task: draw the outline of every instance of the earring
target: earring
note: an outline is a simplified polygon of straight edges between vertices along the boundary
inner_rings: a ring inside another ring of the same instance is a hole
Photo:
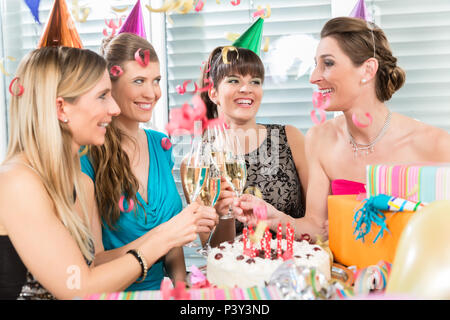
[[[362,83],[366,83],[367,80],[366,79],[362,79],[361,81]]]
[[[69,121],[66,117],[63,121],[63,122],[67,124]]]

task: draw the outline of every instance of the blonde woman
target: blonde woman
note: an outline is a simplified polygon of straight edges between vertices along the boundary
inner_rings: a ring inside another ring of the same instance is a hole
[[[94,191],[89,178],[81,173],[78,154],[79,146],[92,144],[99,145],[104,142],[105,128],[120,111],[111,95],[111,84],[104,59],[89,50],[61,47],[36,49],[26,56],[19,65],[16,81],[11,85],[10,124],[9,144],[6,159],[0,167],[0,259],[2,266],[0,273],[0,294],[2,299],[14,298],[25,299],[70,299],[91,293],[121,291],[146,272],[146,268],[174,247],[195,239],[195,227],[189,227],[180,219],[161,226],[144,242],[133,248],[134,250],[100,266],[93,262],[96,253],[101,250],[100,224],[94,198]],[[186,214],[185,219],[191,222],[197,220],[198,216]]]

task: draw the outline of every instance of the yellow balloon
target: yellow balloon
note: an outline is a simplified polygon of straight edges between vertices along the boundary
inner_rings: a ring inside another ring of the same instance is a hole
[[[412,298],[425,299],[450,299],[450,201],[446,200],[442,200],[431,203],[416,213],[409,221],[400,238],[393,263],[391,272],[386,290],[386,294],[406,294]]]

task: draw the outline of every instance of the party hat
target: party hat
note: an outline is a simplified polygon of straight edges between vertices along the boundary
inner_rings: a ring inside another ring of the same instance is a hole
[[[69,47],[82,48],[82,43],[66,4],[66,0],[55,0],[51,13],[46,25],[45,30],[40,39],[37,47],[65,46]]]
[[[371,17],[366,7],[364,0],[358,0],[357,4],[355,6],[349,16],[351,17],[358,18],[362,19],[369,22],[372,21]]]
[[[260,17],[235,41],[232,45],[236,47],[248,49],[254,52],[258,55],[260,55],[260,51],[262,38],[263,24],[264,20]]]
[[[137,1],[137,2],[124,23],[118,33],[125,33],[123,32],[131,33],[135,34],[145,39],[146,39],[145,25],[144,24],[142,11],[141,7],[140,0]]]

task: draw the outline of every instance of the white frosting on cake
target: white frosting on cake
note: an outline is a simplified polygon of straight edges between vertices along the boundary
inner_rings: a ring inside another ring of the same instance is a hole
[[[242,288],[256,286],[264,286],[270,279],[274,271],[284,262],[282,258],[276,259],[277,240],[272,239],[271,244],[273,258],[267,259],[258,257],[252,258],[243,254],[243,241],[237,240],[231,244],[228,242],[223,242],[217,247],[210,250],[207,261],[207,278],[210,283],[219,286],[225,286],[232,287],[237,286]],[[318,245],[312,245],[305,241],[293,241],[293,259],[298,266],[314,267],[325,276],[328,281],[331,277],[330,255]],[[285,239],[282,239],[282,247],[283,253],[286,249],[287,243]],[[258,243],[255,248],[260,249],[260,245]]]

